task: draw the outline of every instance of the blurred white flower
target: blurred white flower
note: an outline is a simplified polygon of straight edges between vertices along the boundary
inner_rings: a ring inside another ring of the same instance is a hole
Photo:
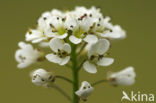
[[[47,70],[42,69],[39,69],[35,70],[35,71],[31,73],[32,80],[32,84],[33,82],[35,85],[42,86],[48,86],[49,83],[52,83],[52,78],[53,80],[52,73],[50,72],[45,71]]]
[[[91,83],[86,82],[88,81],[83,81],[81,86],[79,90],[75,92],[77,96],[79,96],[83,101],[87,101],[88,96],[90,96],[94,89],[90,84]]]
[[[47,39],[47,38],[44,34],[44,32],[37,29],[32,29],[28,30],[28,32],[26,34],[26,41],[32,41],[32,43],[38,43],[42,41]]]
[[[53,53],[46,55],[46,57],[50,62],[57,63],[60,65],[64,65],[67,64],[70,59],[71,47],[68,43],[64,43],[61,39],[57,38],[55,38],[51,40],[49,44],[50,47],[54,53]]]
[[[117,85],[125,85],[126,86],[134,84],[135,82],[136,73],[134,72],[134,68],[132,67],[128,67],[123,70],[115,73],[113,73],[109,74],[108,77],[107,77],[111,84],[116,86]]]
[[[100,39],[98,42],[92,45],[91,46],[88,52],[88,60],[85,62],[84,62],[83,66],[86,71],[90,73],[96,73],[97,71],[96,67],[97,65],[100,66],[107,66],[111,65],[114,61],[114,59],[112,58],[104,57],[104,55],[108,50],[110,47],[110,42],[108,40],[104,39]]]
[[[43,59],[44,55],[43,52],[42,52],[39,50],[33,48],[31,44],[27,44],[23,42],[19,42],[19,44],[18,44],[20,48],[20,49],[17,50],[15,54],[15,58],[18,63],[19,63],[17,67],[19,68],[23,68],[27,67],[32,64]]]
[[[122,39],[126,38],[126,32],[118,25],[113,26],[111,27],[111,31],[108,32],[100,35],[103,37],[104,37],[108,38],[112,40],[118,39]]]
[[[35,29],[29,29],[25,36],[26,37],[26,41],[32,41],[32,43],[37,43],[48,40],[48,37],[45,32],[46,32],[48,26],[47,22],[48,18],[49,20],[51,16],[50,12],[46,12],[42,14],[42,15],[38,20],[37,24],[37,28]]]

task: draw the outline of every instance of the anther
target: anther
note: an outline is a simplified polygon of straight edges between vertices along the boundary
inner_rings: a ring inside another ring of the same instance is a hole
[[[91,14],[88,16],[92,17],[92,14]]]
[[[42,19],[46,20],[48,18],[45,17]]]
[[[73,25],[72,25],[69,27],[73,28]]]

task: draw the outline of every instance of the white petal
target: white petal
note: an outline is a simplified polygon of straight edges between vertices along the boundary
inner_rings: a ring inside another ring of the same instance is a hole
[[[96,73],[97,71],[96,66],[88,61],[86,61],[83,65],[84,70],[90,73]]]
[[[49,42],[42,42],[38,45],[41,47],[49,47]]]
[[[51,39],[51,41],[49,43],[50,48],[55,52],[58,52],[58,49],[62,49],[63,45],[63,41],[57,38],[53,38],[55,39]]]
[[[61,62],[61,58],[60,58],[56,55],[52,54],[48,54],[47,56],[46,54],[46,59],[51,62],[56,63],[60,63]]]
[[[37,43],[42,42],[40,41],[47,39],[45,38],[39,38],[32,40],[32,43]]]
[[[69,39],[72,43],[77,44],[81,43],[82,39],[80,38],[74,37],[76,36],[71,35],[69,38]]]
[[[102,58],[96,63],[100,66],[107,66],[111,65],[114,61],[114,60],[115,59],[111,58],[104,57]]]
[[[26,41],[29,41],[42,38],[43,34],[40,30],[35,29],[30,31],[32,32],[31,35],[28,31],[25,36],[26,37]]]
[[[89,57],[93,55],[98,55],[96,54],[101,55],[102,55],[108,50],[110,46],[110,42],[106,39],[101,39],[96,43],[91,45],[90,50],[89,48],[88,55]]]
[[[22,49],[27,49],[25,48],[29,49],[27,48],[32,49],[33,49],[33,46],[30,44],[26,44],[26,43],[21,41],[21,42],[18,43],[18,46]]]
[[[123,77],[122,75],[121,77],[117,77],[116,79],[116,83],[119,85],[123,85],[126,86],[131,85],[135,83],[135,78],[133,78],[125,76]]]
[[[119,72],[117,72],[121,75],[128,75],[134,78],[135,78],[136,75],[134,71],[134,67],[130,66],[128,67],[123,70]]]
[[[31,65],[33,63],[31,62],[26,62],[24,63],[20,63],[16,66],[20,69],[22,69],[27,67]]]
[[[26,44],[25,43],[21,41],[21,42],[18,43],[18,46],[21,48],[25,48]]]
[[[56,37],[62,39],[66,38],[68,35],[66,32],[65,34],[61,35],[57,35]]]
[[[125,68],[125,69],[115,73],[112,73],[109,77],[109,78],[113,78],[116,80],[112,83],[114,84],[119,85],[126,85],[126,86],[134,84],[135,82],[136,73],[134,72],[134,68],[132,67],[129,67]]]
[[[84,41],[90,44],[91,43],[96,43],[98,40],[97,36],[93,35],[87,35],[84,39]]]
[[[66,42],[63,46],[62,50],[66,51],[68,54],[71,53],[71,46],[67,43]]]
[[[98,54],[103,55],[107,50],[108,52],[108,50],[110,47],[110,42],[106,39],[102,39],[98,41],[96,45],[98,47],[97,50]]]
[[[70,59],[70,56],[66,56],[68,57],[63,58],[59,64],[62,65],[64,65],[68,63]]]
[[[106,37],[112,39],[124,39],[126,36],[126,32],[123,30],[122,29],[119,25],[116,25],[112,27],[112,32],[104,33],[106,34],[101,34],[102,37]]]

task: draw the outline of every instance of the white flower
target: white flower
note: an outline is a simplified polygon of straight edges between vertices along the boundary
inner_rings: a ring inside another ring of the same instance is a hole
[[[72,31],[72,35],[70,35],[69,39],[72,43],[77,44],[81,43],[84,38],[85,43],[86,42],[91,43],[97,41],[97,39],[96,35],[90,34],[88,33],[90,29],[94,22],[94,19],[88,17],[87,14],[82,14],[84,15],[79,15],[79,17],[75,17],[74,15],[68,15],[66,19],[65,26],[66,24],[67,29]]]
[[[46,55],[46,57],[50,62],[57,63],[61,65],[63,65],[67,64],[70,59],[71,47],[68,43],[64,43],[61,39],[57,38],[55,38],[51,40],[49,44],[50,47],[54,53],[53,53]]]
[[[20,49],[16,51],[15,56],[15,58],[17,61],[19,63],[17,67],[19,68],[23,68],[27,67],[32,64],[42,59],[43,59],[44,55],[43,52],[42,52],[38,50],[33,48],[32,45],[24,43],[25,42],[19,42],[19,44],[18,44],[20,48]]]
[[[100,35],[103,37],[107,37],[105,38],[114,39],[112,40],[117,39],[122,39],[126,38],[126,32],[118,25],[113,26],[111,27],[111,31],[108,32]]]
[[[91,46],[88,52],[88,60],[85,62],[84,62],[83,66],[86,71],[90,73],[95,73],[97,72],[96,65],[101,66],[107,66],[111,65],[114,61],[114,59],[112,58],[104,57],[104,55],[108,50],[110,47],[110,42],[108,40],[104,39],[100,39],[99,41]]]
[[[45,32],[45,34],[49,37],[53,37],[63,39],[67,37],[68,36],[66,28],[64,24],[64,23],[66,19],[62,17],[56,16],[52,16],[48,21],[47,19],[48,27]]]
[[[45,12],[45,14],[44,12],[40,18],[39,17],[37,24],[38,22],[37,27],[36,29],[31,29],[26,33],[25,38],[26,36],[26,41],[32,41],[32,43],[39,43],[40,42],[48,39],[48,37],[45,33],[47,29],[47,25],[48,25],[46,21],[51,17],[51,16],[50,12]]]
[[[30,29],[26,34],[26,41],[32,41],[32,43],[38,43],[42,41],[47,39],[47,38],[44,34],[44,32],[37,29]]]
[[[34,85],[43,86],[48,86],[49,83],[53,83],[52,82],[53,77],[52,79],[52,73],[50,72],[45,71],[47,70],[42,69],[38,69],[36,70],[31,74],[32,78],[32,83],[36,84]]]
[[[79,96],[82,100],[87,101],[88,96],[92,93],[94,89],[87,81],[83,81],[81,86],[79,90],[75,92],[77,96]]]
[[[114,85],[125,85],[126,86],[134,84],[135,82],[136,73],[134,72],[134,68],[132,67],[128,67],[123,70],[115,73],[110,73],[112,74],[108,75],[108,80]]]
[[[73,15],[78,16],[76,17],[81,16],[83,15],[86,14],[90,17],[93,18],[101,18],[102,16],[102,12],[101,14],[99,7],[98,9],[94,7],[94,6],[89,9],[86,8],[82,6],[78,6],[78,8],[77,6],[73,12],[72,10]]]

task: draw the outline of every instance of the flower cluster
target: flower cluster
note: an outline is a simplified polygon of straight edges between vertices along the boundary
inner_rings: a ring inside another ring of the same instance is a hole
[[[44,60],[58,64],[62,66],[65,65],[75,64],[77,61],[78,66],[73,65],[73,71],[77,72],[83,67],[85,71],[92,74],[97,73],[97,68],[110,65],[114,63],[114,58],[108,57],[108,52],[110,49],[112,40],[124,39],[126,36],[126,32],[118,25],[114,25],[110,22],[111,18],[107,16],[105,18],[102,14],[99,8],[92,7],[88,9],[84,7],[77,7],[72,11],[62,11],[55,9],[46,12],[41,15],[37,22],[37,27],[34,29],[29,29],[25,36],[25,40],[34,44],[38,44],[40,48],[34,49],[32,45],[20,41],[19,45],[20,49],[16,51],[15,56],[18,63],[18,68],[25,68],[34,63],[43,61]],[[128,67],[127,69],[117,73],[113,73],[108,76],[107,79],[113,85],[130,85],[134,83],[135,75],[132,67]],[[52,73],[47,71],[43,69],[38,69],[31,73],[32,81],[34,84],[42,86],[49,86],[52,82],[53,77]],[[83,100],[86,101],[88,97],[94,89],[91,84],[84,80],[80,89],[74,92]],[[43,47],[49,48],[51,51],[51,53],[47,53],[41,49],[45,49]]]

